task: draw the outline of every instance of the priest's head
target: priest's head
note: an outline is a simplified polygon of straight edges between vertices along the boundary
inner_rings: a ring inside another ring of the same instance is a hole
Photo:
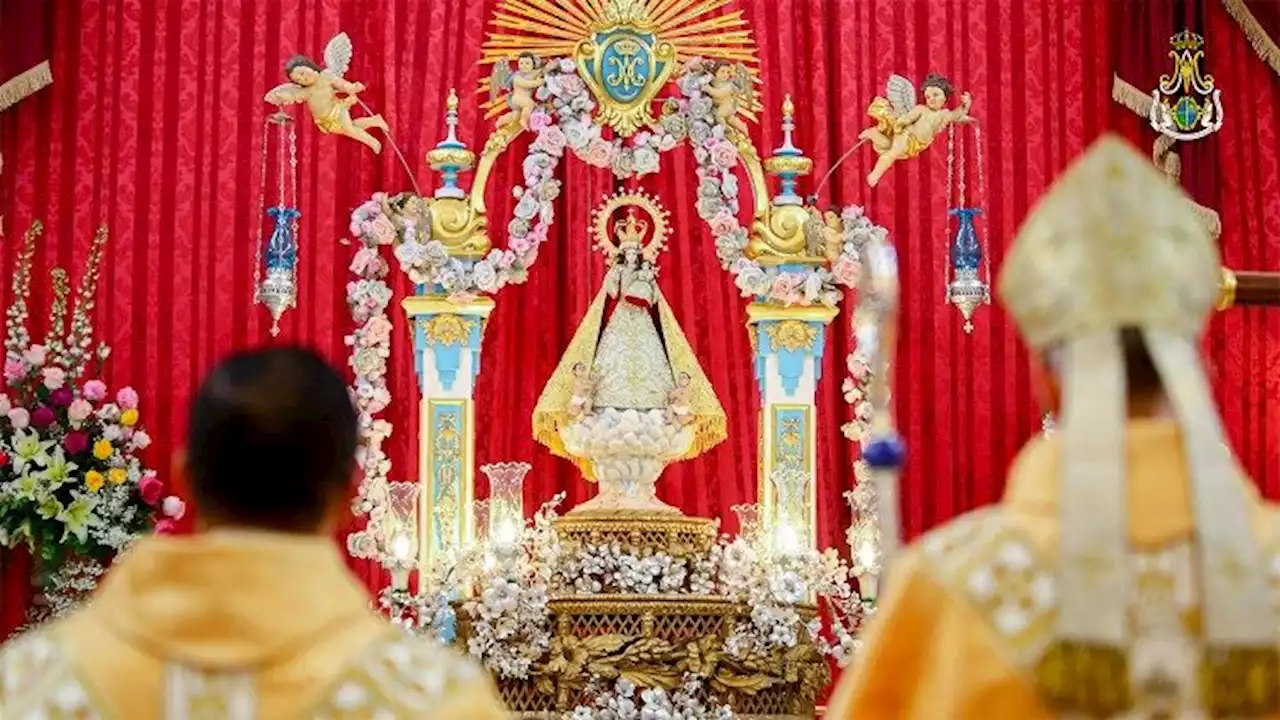
[[[289,347],[239,353],[221,362],[204,381],[191,407],[188,432],[187,472],[200,517],[206,525],[298,533],[331,533],[346,510],[354,468],[357,442],[357,416],[344,381],[322,358],[310,351]]]

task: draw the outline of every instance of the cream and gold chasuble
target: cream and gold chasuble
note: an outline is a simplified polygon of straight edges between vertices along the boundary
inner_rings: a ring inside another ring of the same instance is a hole
[[[442,720],[497,720],[506,716],[488,677],[472,663],[432,641],[407,635],[372,613],[367,592],[354,581],[330,539],[247,532],[217,533],[184,538],[145,539],[118,561],[92,601],[78,614],[27,634],[0,649],[0,719],[241,720],[309,719],[328,720],[431,718]]]

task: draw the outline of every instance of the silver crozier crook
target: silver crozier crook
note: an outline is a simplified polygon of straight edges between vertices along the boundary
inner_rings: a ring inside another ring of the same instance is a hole
[[[861,248],[862,275],[858,288],[858,305],[854,318],[857,345],[856,349],[871,372],[868,394],[872,409],[871,427],[862,446],[862,459],[866,463],[877,494],[876,508],[881,538],[882,566],[886,575],[901,542],[900,510],[898,492],[898,479],[906,458],[906,449],[896,429],[891,405],[892,371],[896,345],[899,307],[899,283],[896,250],[883,235],[874,235]]]

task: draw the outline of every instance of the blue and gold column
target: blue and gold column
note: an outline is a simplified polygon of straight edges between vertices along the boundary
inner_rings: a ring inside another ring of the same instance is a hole
[[[816,388],[820,379],[827,328],[838,312],[829,307],[783,307],[757,302],[748,306],[749,328],[755,353],[755,376],[761,393],[760,448],[758,497],[762,508],[764,527],[768,529],[773,547],[784,552],[817,548],[816,515]]]
[[[472,509],[474,497],[474,451],[475,439],[473,393],[479,372],[483,331],[495,303],[487,298],[477,298],[466,303],[450,302],[439,295],[423,294],[405,299],[402,304],[409,318],[414,340],[414,358],[421,396],[419,412],[419,477],[422,489],[419,504],[419,558],[428,565],[449,550],[455,550],[471,542],[476,537]]]

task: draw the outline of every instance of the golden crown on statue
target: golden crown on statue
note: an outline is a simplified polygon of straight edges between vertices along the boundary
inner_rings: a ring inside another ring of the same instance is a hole
[[[648,228],[648,223],[637,219],[634,214],[629,213],[624,221],[618,221],[615,225],[615,233],[622,245],[640,245],[643,241]]]

